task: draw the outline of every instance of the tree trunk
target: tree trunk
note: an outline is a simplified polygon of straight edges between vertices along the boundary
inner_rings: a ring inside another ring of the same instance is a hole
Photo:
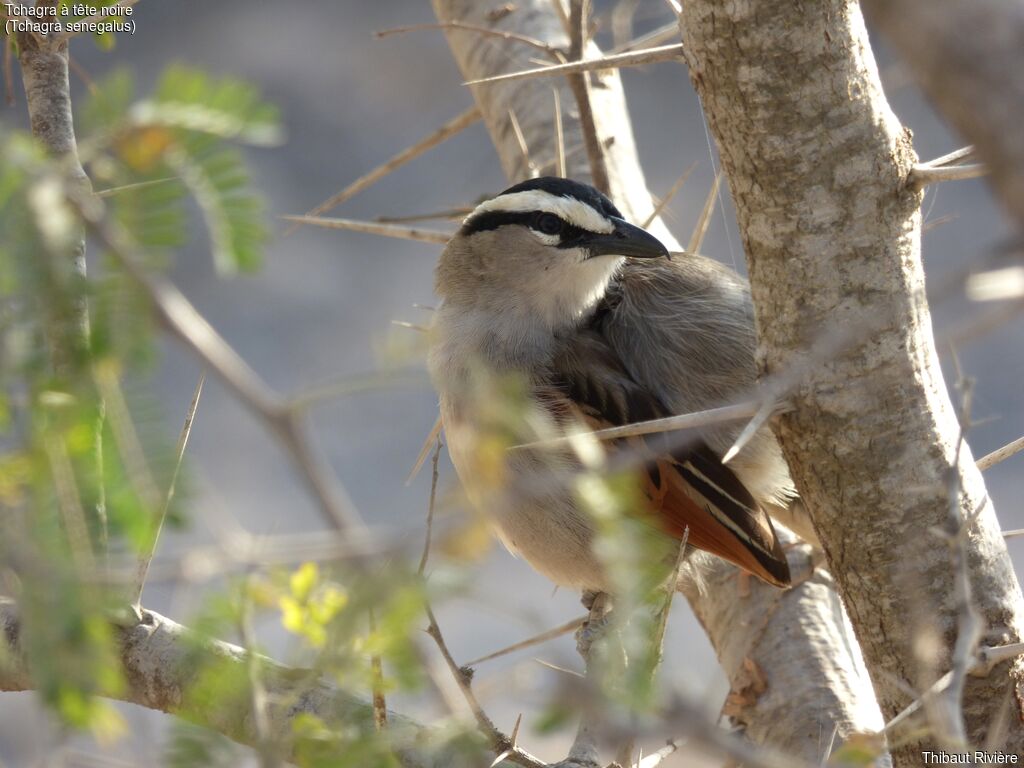
[[[861,658],[828,574],[811,572],[809,547],[800,547],[790,555],[797,586],[785,592],[760,584],[747,585],[734,568],[723,562],[707,575],[707,591],[686,595],[713,643],[732,689],[724,710],[755,743],[767,744],[817,764],[834,728],[838,731],[837,744],[851,734],[880,730],[881,720]],[[534,79],[473,86],[473,92],[510,181],[529,175],[508,113],[515,113],[534,159],[543,163],[555,154],[551,90],[559,87],[564,108],[574,97],[563,79]],[[606,152],[611,196],[628,218],[642,223],[653,207],[639,163],[618,71],[603,71],[591,86],[595,127]],[[517,33],[568,49],[568,38],[549,0],[519,1],[515,12],[502,16],[494,12],[504,3],[467,0],[432,0],[440,22],[460,21]],[[473,80],[537,66],[528,60],[536,53],[520,42],[449,30],[448,41],[465,79]],[[570,148],[584,145],[578,120],[565,122],[566,143]],[[587,178],[586,153],[578,152],[568,162],[568,174]],[[660,221],[650,228],[672,248],[679,245]],[[587,58],[601,55],[592,42]]]
[[[934,344],[920,258],[920,192],[906,183],[915,158],[909,133],[902,128],[884,98],[859,7],[850,0],[733,2],[686,0],[681,19],[686,61],[718,144],[736,206],[750,272],[759,336],[762,373],[791,377],[791,410],[775,425],[800,492],[807,503],[863,652],[886,721],[911,703],[906,688],[923,690],[951,665],[962,617],[955,581],[958,552],[966,556],[974,605],[981,613],[988,645],[1020,641],[1022,600],[993,509],[967,445],[959,446],[958,418],[944,384]],[[971,745],[985,745],[1000,708],[1013,701],[1005,750],[1024,753],[1020,664],[1003,663],[984,676],[966,678],[962,716]],[[892,754],[896,765],[920,766],[922,752],[948,733],[902,740]],[[959,550],[939,533],[977,516]]]

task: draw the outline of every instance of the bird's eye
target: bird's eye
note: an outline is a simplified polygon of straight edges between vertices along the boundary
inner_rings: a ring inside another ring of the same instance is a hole
[[[549,235],[554,235],[558,234],[563,230],[564,222],[556,215],[549,213],[542,213],[537,216],[535,224],[535,229],[544,234]]]

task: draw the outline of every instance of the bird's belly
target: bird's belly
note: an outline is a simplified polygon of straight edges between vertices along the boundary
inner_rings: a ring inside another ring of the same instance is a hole
[[[482,467],[477,442],[478,432],[446,413],[445,432],[450,457],[471,503],[491,521],[500,540],[511,553],[526,560],[533,568],[559,585],[576,589],[601,590],[606,586],[602,565],[591,549],[594,531],[590,517],[576,506],[570,489],[553,487],[558,471],[566,468],[540,465],[535,458],[506,454],[499,469]]]

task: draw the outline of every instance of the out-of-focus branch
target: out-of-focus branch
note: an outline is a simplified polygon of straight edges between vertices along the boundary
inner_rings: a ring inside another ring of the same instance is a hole
[[[315,715],[329,727],[358,728],[361,733],[373,732],[373,705],[328,683],[309,670],[289,668],[261,658],[260,681],[263,691],[264,740],[258,733],[246,699],[236,699],[235,709],[220,696],[208,700],[188,696],[188,691],[202,671],[224,665],[246,677],[253,657],[243,648],[223,641],[200,638],[187,628],[152,611],[141,610],[138,618],[112,624],[126,685],[116,693],[118,699],[151,709],[179,715],[244,744],[256,746],[270,738],[291,748],[292,720],[303,714]],[[438,749],[439,735],[401,715],[388,711],[388,735],[404,768],[438,768],[479,766],[485,755]],[[22,632],[19,610],[14,602],[0,598],[0,637],[6,662],[0,670],[0,691],[7,692],[34,690],[34,680],[19,643]]]
[[[610,194],[608,171],[605,161],[605,153],[598,134],[592,103],[590,77],[586,72],[567,74],[568,82],[576,103],[579,116],[580,129],[587,154],[593,186],[606,194]],[[569,59],[574,60],[583,60],[587,49],[589,24],[590,4],[589,0],[570,0],[571,4],[569,17],[570,33]]]
[[[302,217],[292,218],[293,225],[286,230],[286,236],[304,223],[315,223],[307,220],[311,217],[316,217],[338,206],[404,165],[464,130],[478,121],[480,117],[478,109],[473,107],[457,116],[423,139],[395,155],[388,160],[354,181],[337,193],[313,208]]]
[[[100,242],[117,258],[125,270],[147,295],[161,324],[204,362],[245,405],[258,416],[277,437],[307,481],[329,523],[342,531],[359,531],[363,526],[360,517],[321,456],[312,446],[300,413],[265,383],[245,362],[167,278],[146,269],[126,234],[106,216],[102,206],[73,193],[69,198]]]
[[[1016,219],[1019,229],[1024,232],[1024,107],[1024,7],[1020,3],[993,0],[863,0],[866,13],[908,65],[917,82],[939,110],[976,149],[979,158],[991,172],[992,185],[1004,208]]]
[[[566,63],[505,73],[467,81],[467,85],[475,85],[563,75],[572,75],[587,72],[594,72],[631,66],[639,66],[670,61],[681,61],[682,47],[679,43],[662,46],[589,59],[575,60]]]
[[[297,225],[311,225],[331,229],[338,229],[400,239],[404,239],[445,245],[452,235],[442,231],[384,223],[308,215],[286,215],[281,218]]]

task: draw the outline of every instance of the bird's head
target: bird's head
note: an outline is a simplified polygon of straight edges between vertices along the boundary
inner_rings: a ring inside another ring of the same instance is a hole
[[[651,258],[669,255],[665,245],[644,230],[627,222],[608,198],[589,185],[557,177],[543,177],[522,182],[479,204],[467,217],[443,253],[437,269],[436,289],[445,301],[501,313],[518,313],[535,316],[554,328],[577,321],[604,293],[607,284],[625,257]]]

